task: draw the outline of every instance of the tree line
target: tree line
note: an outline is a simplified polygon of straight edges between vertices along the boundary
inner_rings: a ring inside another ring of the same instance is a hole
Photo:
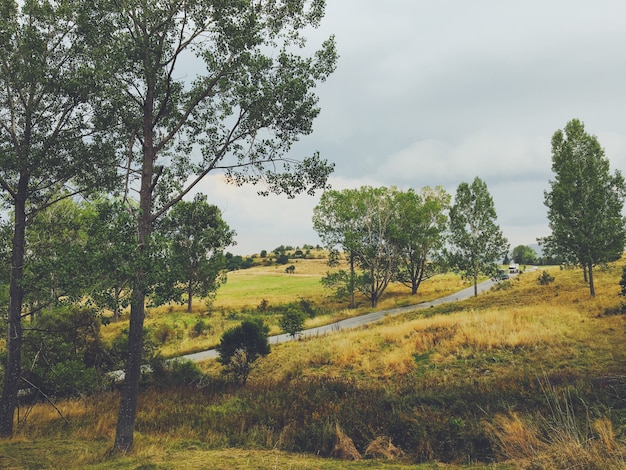
[[[494,274],[509,250],[509,245],[496,222],[497,218],[492,198],[484,181],[477,177],[471,184],[461,183],[457,189],[454,204],[451,205],[451,197],[442,187],[403,190],[393,187],[369,187],[325,192],[314,210],[313,226],[331,254],[330,263],[335,264],[341,254],[345,254],[348,270],[341,269],[328,274],[322,282],[336,290],[338,294],[348,296],[350,307],[355,307],[355,293],[362,293],[374,308],[391,282],[400,282],[410,288],[413,295],[417,293],[421,283],[435,275],[451,268],[461,272],[473,281],[475,293],[479,274]]]

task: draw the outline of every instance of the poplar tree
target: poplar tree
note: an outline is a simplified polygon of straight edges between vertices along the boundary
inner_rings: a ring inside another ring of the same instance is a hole
[[[233,184],[262,183],[261,194],[282,193],[290,197],[324,187],[333,167],[317,155],[296,159],[288,157],[293,143],[301,136],[312,132],[312,123],[319,111],[313,89],[334,70],[336,58],[334,42],[331,37],[309,56],[304,55],[306,29],[317,26],[324,15],[325,1],[259,0],[222,1],[218,0],[94,0],[87,41],[94,41],[99,50],[95,55],[110,80],[101,111],[116,117],[117,143],[126,168],[127,196],[138,194],[137,227],[137,261],[132,288],[128,354],[118,416],[114,450],[124,452],[132,448],[140,373],[145,303],[149,285],[152,233],[155,222],[209,174],[220,173]]]
[[[544,203],[548,209],[549,225],[552,231],[551,235],[539,240],[548,255],[558,256],[581,266],[588,282],[591,296],[595,296],[594,273],[595,266],[617,260],[622,256],[626,239],[626,223],[622,213],[626,188],[624,178],[618,170],[611,174],[609,161],[597,138],[587,133],[582,122],[576,118],[567,123],[564,129],[556,131],[552,138],[552,170],[555,174],[555,179],[550,182],[551,190],[544,192]]]
[[[509,244],[496,222],[497,217],[493,200],[484,181],[477,176],[470,186],[467,182],[461,183],[457,189],[453,205],[450,211],[450,233],[449,240],[451,247],[449,254],[451,265],[473,280],[474,288],[474,296],[478,295],[477,286],[479,274],[494,275],[497,271],[497,261],[503,259],[509,251]]]

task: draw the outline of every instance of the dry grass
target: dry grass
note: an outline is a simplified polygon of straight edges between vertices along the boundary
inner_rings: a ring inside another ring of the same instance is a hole
[[[437,440],[472,431],[492,438],[494,454],[516,468],[563,468],[557,462],[571,462],[571,468],[624,468],[624,427],[597,413],[575,432],[556,417],[567,414],[567,401],[559,409],[554,398],[570,387],[605,401],[614,388],[593,389],[594,380],[624,373],[626,350],[622,347],[626,316],[603,314],[617,304],[621,263],[615,269],[596,272],[597,298],[590,298],[580,271],[551,269],[556,281],[547,287],[536,284],[538,273],[526,273],[510,281],[510,286],[462,303],[406,313],[357,330],[273,346],[271,354],[258,362],[249,379],[250,391],[229,389],[217,392],[152,391],[141,393],[136,453],[112,462],[103,458],[114,432],[117,397],[116,393],[58,403],[69,422],[67,426],[48,405],[35,405],[16,439],[0,447],[0,468],[20,449],[45,456],[68,469],[75,463],[60,452],[48,457],[38,443],[76,440],[77,461],[85,468],[129,468],[152,464],[156,468],[171,468],[172,461],[182,468],[404,468],[403,464],[386,463],[382,461],[342,462],[276,451],[291,445],[300,425],[342,426],[336,437],[352,437],[356,451],[364,454],[371,443],[373,453],[395,452],[393,445],[414,429],[426,431],[413,447],[399,446],[406,455],[435,456]],[[296,408],[310,388],[315,399],[317,383],[343,386],[358,391],[341,402],[342,394],[332,395],[336,400],[317,404],[314,398],[298,416],[290,416],[289,396]],[[460,287],[458,281],[441,279],[425,283],[419,300]],[[476,408],[470,397],[480,397],[483,411],[474,427],[466,422],[472,413],[458,415],[460,407]],[[380,393],[390,408],[375,410],[359,393],[370,390]],[[390,413],[404,421],[400,434],[393,435],[380,428]],[[235,439],[272,450],[262,451],[228,448]],[[555,382],[554,388],[537,386],[537,377],[544,375]],[[218,376],[220,369],[214,361],[202,365],[204,370]],[[390,295],[388,301],[395,306],[406,297]],[[380,419],[362,424],[367,412]],[[305,429],[311,433],[323,431],[314,427]],[[276,409],[275,415],[258,416]],[[441,434],[429,437],[434,428]],[[276,417],[286,416],[287,425]],[[542,410],[532,408],[544,402]]]

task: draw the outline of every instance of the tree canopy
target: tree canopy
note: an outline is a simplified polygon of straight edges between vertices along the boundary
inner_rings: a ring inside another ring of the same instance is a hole
[[[450,248],[449,252],[451,265],[461,271],[469,278],[473,279],[475,296],[477,292],[477,283],[479,274],[494,275],[497,270],[497,261],[502,260],[509,250],[509,245],[496,222],[497,217],[492,198],[484,181],[477,176],[471,185],[465,182],[461,183],[457,189],[453,206],[450,210],[450,234],[449,238]]]
[[[626,224],[622,212],[626,190],[626,184],[621,173],[617,170],[611,174],[609,161],[606,156],[596,137],[587,133],[582,122],[576,118],[567,123],[563,130],[557,130],[552,137],[552,170],[555,174],[555,179],[550,182],[551,190],[544,192],[544,203],[548,209],[548,217],[551,235],[539,240],[547,254],[560,257],[570,262],[582,266],[589,283],[590,295],[595,296],[593,269],[596,265],[617,260],[622,256],[626,239]]]

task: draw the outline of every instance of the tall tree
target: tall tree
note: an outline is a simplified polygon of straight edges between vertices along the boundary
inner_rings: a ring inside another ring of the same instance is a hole
[[[322,21],[325,1],[247,0],[233,2],[194,0],[182,2],[177,0],[145,1],[96,0],[92,3],[91,30],[96,31],[101,49],[95,56],[102,59],[102,70],[110,77],[109,108],[118,118],[119,142],[125,142],[129,188],[133,187],[139,195],[137,218],[138,267],[133,282],[129,334],[129,352],[125,369],[126,377],[121,396],[114,449],[124,452],[132,448],[141,362],[145,302],[148,284],[153,224],[209,173],[223,171],[229,181],[239,185],[247,182],[267,184],[259,193],[285,193],[289,197],[324,187],[333,167],[317,155],[298,161],[285,156],[299,136],[312,132],[312,121],[319,112],[313,88],[335,69],[336,56],[333,38],[328,40],[309,58],[297,54],[306,41],[302,32]]]
[[[490,275],[497,273],[497,261],[502,260],[509,250],[509,245],[496,222],[497,218],[492,198],[484,181],[477,176],[471,185],[464,182],[459,185],[456,192],[454,203],[450,211],[450,232],[449,241],[451,245],[450,254],[451,264],[461,271],[469,278],[473,278],[474,290],[474,295],[478,296],[477,285],[479,273]]]
[[[591,297],[595,296],[593,269],[596,265],[617,260],[622,256],[626,239],[626,224],[622,212],[626,190],[626,185],[623,177],[619,171],[610,174],[610,164],[596,137],[585,132],[583,123],[576,118],[567,123],[564,129],[556,131],[552,138],[552,170],[556,175],[554,181],[550,182],[551,190],[544,193],[545,198],[544,203],[548,209],[548,219],[552,234],[540,241],[548,254],[556,255],[575,262],[581,266],[587,275]]]
[[[181,201],[172,208],[160,226],[166,242],[166,281],[159,290],[166,298],[180,302],[183,297],[182,293],[186,293],[188,313],[192,311],[192,300],[195,294],[205,298],[219,287],[225,267],[224,248],[232,244],[234,233],[222,218],[221,212],[217,206],[209,204],[203,194],[196,194],[193,201]],[[182,290],[178,288],[181,284],[185,286]]]
[[[33,215],[62,198],[69,197],[87,189],[92,190],[102,186],[115,166],[93,125],[91,108],[88,103],[97,84],[98,76],[85,42],[76,39],[81,26],[80,3],[69,0],[46,1],[32,0],[20,2],[0,0],[0,189],[3,193],[3,201],[12,209],[13,221],[8,315],[7,354],[4,385],[0,402],[0,436],[10,436],[13,431],[13,423],[21,372],[22,318],[26,286],[23,279],[25,264],[27,227]]]
[[[442,264],[439,256],[444,246],[448,219],[447,212],[449,208],[451,197],[442,187],[433,188],[425,187],[419,193],[412,189],[396,192],[394,205],[397,212],[397,216],[392,228],[391,240],[400,250],[401,265],[398,274],[398,280],[411,288],[412,296],[416,294],[422,282],[441,271]]]

